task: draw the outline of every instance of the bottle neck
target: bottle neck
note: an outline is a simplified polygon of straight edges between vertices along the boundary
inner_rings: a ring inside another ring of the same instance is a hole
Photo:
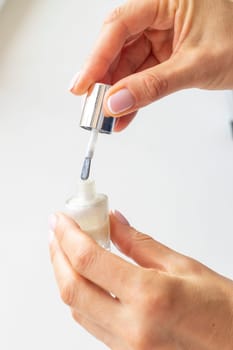
[[[79,184],[78,185],[78,191],[77,196],[81,202],[85,203],[94,200],[96,197],[96,193],[95,184],[94,180],[80,180]]]

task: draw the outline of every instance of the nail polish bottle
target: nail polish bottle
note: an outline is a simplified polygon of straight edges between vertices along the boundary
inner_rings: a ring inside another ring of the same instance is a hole
[[[100,194],[96,192],[95,186],[95,182],[92,180],[80,180],[77,193],[75,196],[67,200],[66,205],[66,213],[70,216],[78,223],[82,230],[95,240],[99,245],[106,249],[110,250],[110,233],[109,218],[108,201],[108,197],[104,194]]]

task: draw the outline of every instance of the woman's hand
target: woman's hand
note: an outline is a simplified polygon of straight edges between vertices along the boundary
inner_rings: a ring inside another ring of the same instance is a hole
[[[90,56],[87,60],[77,79],[72,84],[71,91],[78,95],[86,92],[93,83],[100,82],[114,84],[106,95],[105,108],[106,115],[119,116],[125,116],[118,120],[116,130],[120,130],[127,126],[134,116],[137,109],[175,91],[186,88],[195,87],[206,89],[233,89],[233,0],[227,0],[129,0],[123,5],[115,9],[106,19],[96,44]]]
[[[111,236],[114,243],[123,253],[134,260],[138,265],[132,264],[98,246],[93,240],[83,233],[75,222],[64,215],[58,213],[52,220],[52,230],[56,233],[50,244],[51,257],[57,281],[63,301],[70,306],[74,319],[96,337],[113,350],[220,350],[233,350],[233,282],[219,275],[191,258],[181,255],[157,242],[150,237],[140,233],[130,226],[122,215],[117,212],[111,215]]]

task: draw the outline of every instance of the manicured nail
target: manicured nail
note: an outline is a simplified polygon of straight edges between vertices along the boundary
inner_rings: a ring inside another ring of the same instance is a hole
[[[108,98],[107,103],[108,108],[112,114],[118,114],[128,110],[129,109],[134,106],[135,102],[135,99],[128,89],[124,88],[124,89],[118,91],[112,95]]]
[[[51,245],[54,240],[55,236],[54,231],[50,230],[49,233],[49,245],[50,243]]]
[[[49,218],[49,226],[50,230],[54,232],[56,228],[57,218],[58,217],[54,214],[52,214]]]
[[[69,90],[71,91],[77,83],[81,74],[80,72],[77,72],[72,79],[69,85]]]
[[[114,215],[120,223],[126,225],[130,225],[128,221],[123,215],[124,214],[121,214],[118,210],[114,210],[113,213]]]

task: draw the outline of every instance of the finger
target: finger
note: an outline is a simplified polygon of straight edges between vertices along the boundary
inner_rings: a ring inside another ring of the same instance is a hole
[[[168,59],[172,54],[174,46],[174,28],[167,30],[146,30],[145,35],[153,44],[152,52],[155,57],[161,62],[162,62]]]
[[[137,72],[141,72],[152,67],[154,67],[160,63],[157,58],[153,55],[149,55],[145,61],[143,63],[137,70]]]
[[[121,52],[121,55],[117,65],[115,68],[113,75],[113,81],[114,83],[126,76],[127,76],[137,71],[137,70],[143,63],[151,53],[151,42],[143,35],[142,35],[134,41],[129,44],[125,45]]]
[[[113,316],[117,320],[119,302],[111,296],[111,295],[76,273],[72,268],[69,262],[62,251],[56,239],[54,239],[50,246],[50,253],[56,279],[60,292],[63,301],[72,308],[74,308],[90,319],[100,324],[107,329],[111,329],[111,321]]]
[[[115,116],[120,116],[134,112],[134,111],[178,90],[190,87],[195,85],[195,73],[191,62],[191,58],[187,61],[187,54],[177,54],[166,61],[162,63],[137,73],[128,76],[119,81],[109,89],[105,96],[104,107],[107,115]]]
[[[98,325],[91,321],[87,318],[80,314],[77,310],[73,309],[72,311],[72,315],[75,321],[81,325],[84,328],[92,335],[102,342],[110,348],[112,348],[114,341],[115,337],[113,337],[110,331],[104,329],[99,325]]]
[[[127,223],[126,219],[117,211],[116,211],[110,215],[111,229],[111,238],[113,242],[123,253],[131,258],[140,265],[147,268],[155,268],[164,271],[170,272],[177,271],[176,266],[179,260],[179,256],[182,257],[181,255],[170,249],[164,245],[156,241],[149,236],[141,233],[137,231]]]
[[[135,111],[127,115],[121,116],[120,118],[116,118],[114,129],[115,132],[119,132],[125,129],[131,122],[135,117],[138,111]],[[140,67],[137,68],[137,72],[139,72],[145,69],[149,68],[158,64],[159,62],[153,55],[149,55],[147,58]],[[107,115],[107,112],[106,113]]]
[[[76,223],[71,219],[60,213],[56,215],[56,225],[55,234],[62,249],[69,260],[75,271],[105,290],[112,293],[122,300],[126,298],[130,291],[137,271],[137,267],[125,261],[119,257],[102,248],[92,239],[86,234],[82,232]]]
[[[123,48],[121,53],[116,57],[106,73],[99,81],[106,84],[112,84],[116,82],[123,77],[133,73],[138,69],[146,59],[150,53],[151,49],[151,43],[144,35],[140,35],[129,43]]]
[[[160,1],[128,1],[123,5],[115,9],[107,18],[104,23],[100,34],[96,44],[88,60],[87,60],[79,78],[74,85],[72,91],[77,94],[84,94],[94,82],[101,80],[108,70],[112,63],[120,52],[125,44],[128,40],[152,25],[152,23],[157,21],[159,26],[166,20],[166,25],[170,26],[172,22],[171,13],[175,12],[169,6],[168,1],[163,6],[161,15],[157,14],[160,7]]]
[[[129,114],[130,115],[123,116],[119,118],[117,118],[115,123],[114,130],[115,132],[119,132],[126,128],[131,122],[135,117],[137,113],[137,111],[134,112]]]

